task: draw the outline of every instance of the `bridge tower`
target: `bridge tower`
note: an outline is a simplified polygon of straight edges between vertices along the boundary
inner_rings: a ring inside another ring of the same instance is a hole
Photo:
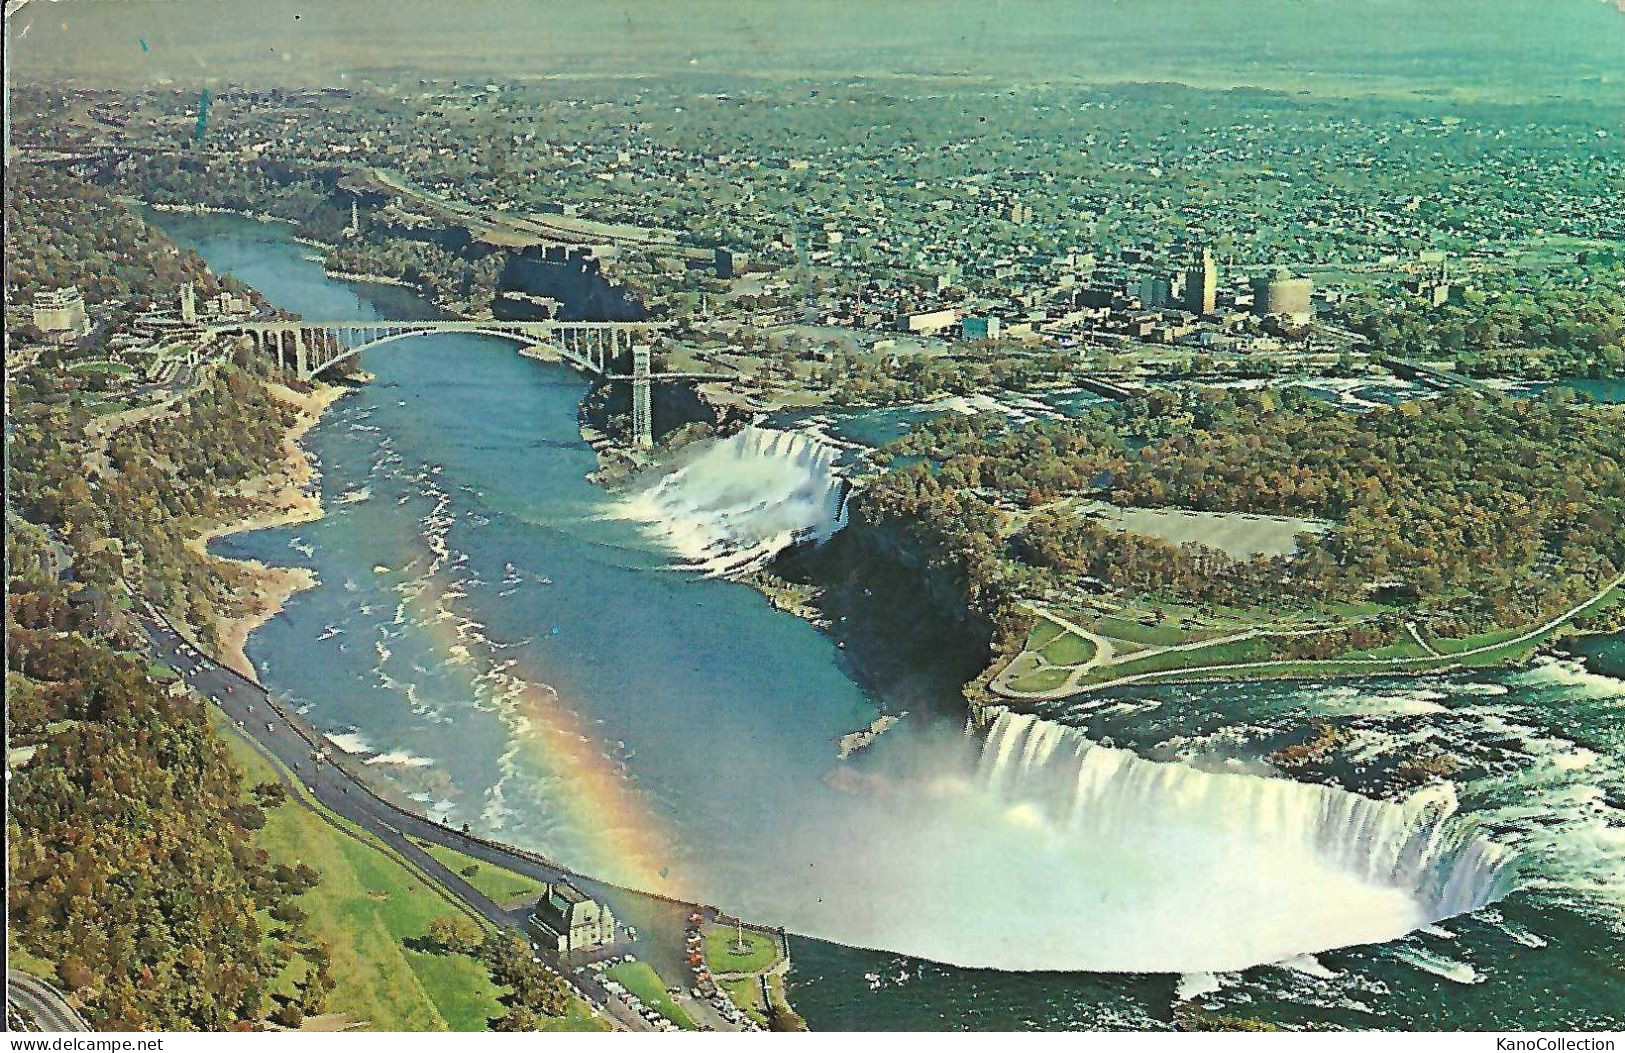
[[[645,449],[652,448],[652,424],[650,400],[651,347],[646,344],[639,344],[633,347],[633,375],[632,408],[633,442],[635,447]]]

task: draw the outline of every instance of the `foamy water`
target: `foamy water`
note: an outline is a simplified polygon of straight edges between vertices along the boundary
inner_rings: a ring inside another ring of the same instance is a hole
[[[727,438],[708,441],[688,455],[686,460],[663,478],[620,503],[618,514],[648,526],[651,534],[697,569],[718,573],[759,565],[798,541],[824,542],[845,524],[846,481],[836,469],[840,449],[808,434],[749,426]]]

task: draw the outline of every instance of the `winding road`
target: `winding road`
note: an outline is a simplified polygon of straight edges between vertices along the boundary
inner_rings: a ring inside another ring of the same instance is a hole
[[[1082,686],[1073,690],[1073,694],[1091,693],[1165,677],[1198,678],[1204,674],[1266,668],[1328,666],[1369,668],[1372,673],[1407,670],[1416,666],[1424,666],[1423,672],[1443,672],[1456,667],[1458,660],[1531,642],[1549,633],[1602,600],[1613,590],[1625,584],[1625,574],[1621,574],[1596,594],[1546,622],[1528,629],[1517,636],[1458,651],[1417,657],[1300,659],[1279,659],[1149,671]],[[1219,643],[1224,640],[1205,641],[1203,646]]]
[[[41,1032],[88,1032],[92,1030],[79,1015],[63,994],[48,982],[18,970],[7,969],[7,1010],[21,1016],[25,1024],[32,1025],[30,1029]]]
[[[343,755],[328,739],[278,703],[262,685],[200,654],[154,609],[137,601],[142,610],[139,620],[151,642],[151,657],[179,672],[185,685],[216,706],[237,735],[275,763],[290,797],[348,836],[354,835],[335,819],[335,815],[373,834],[392,855],[438,890],[452,908],[502,929],[523,929],[530,905],[509,908],[495,902],[426,851],[419,842],[450,848],[479,860],[546,882],[567,881],[608,905],[621,920],[635,920],[640,936],[613,949],[649,962],[669,983],[688,976],[680,945],[666,947],[657,935],[669,924],[681,933],[682,919],[694,912],[714,913],[711,908],[628,889],[579,874],[536,855],[439,824],[387,801],[335,759]],[[605,989],[596,975],[538,946],[535,953],[624,1030],[654,1031],[650,1023]],[[743,1029],[721,1015],[711,1004],[685,993],[674,997],[701,1025],[716,1031]]]

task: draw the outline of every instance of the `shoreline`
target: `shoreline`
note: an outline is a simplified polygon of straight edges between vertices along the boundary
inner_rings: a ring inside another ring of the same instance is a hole
[[[418,294],[438,309],[445,309],[424,292],[421,286],[399,278],[373,274],[323,269],[325,277],[337,281],[367,284],[384,285],[408,289]],[[308,242],[306,244],[320,245],[320,243]],[[331,250],[331,246],[320,246]]]
[[[278,614],[291,597],[320,583],[316,574],[308,568],[270,565],[257,560],[233,559],[209,551],[210,543],[222,537],[319,520],[325,513],[320,497],[306,489],[316,471],[300,443],[333,403],[351,391],[344,385],[320,385],[306,395],[274,383],[270,386],[274,397],[298,409],[299,417],[283,436],[283,458],[269,474],[251,480],[244,489],[264,492],[250,497],[255,503],[270,505],[244,517],[217,524],[188,539],[187,544],[198,555],[230,566],[250,580],[235,591],[247,609],[239,615],[217,615],[216,628],[220,640],[218,661],[256,683],[259,677],[245,652],[250,635]]]

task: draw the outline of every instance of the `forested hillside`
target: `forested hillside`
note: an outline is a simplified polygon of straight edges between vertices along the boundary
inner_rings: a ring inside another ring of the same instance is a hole
[[[276,866],[250,845],[250,833],[266,822],[260,806],[281,800],[280,787],[247,788],[209,727],[205,707],[194,698],[165,691],[138,657],[120,648],[133,639],[105,610],[74,600],[68,586],[52,573],[44,532],[8,518],[7,695],[9,742],[33,753],[8,782],[8,939],[32,956],[54,964],[59,983],[83,999],[92,1023],[111,1030],[230,1029],[257,1021],[272,1009],[270,984],[296,956],[308,1005],[319,1006],[326,990],[324,949],[300,928],[292,898],[317,882],[313,870]]]
[[[188,281],[197,281],[199,297],[207,297],[228,286],[238,290],[242,286],[213,276],[197,255],[156,234],[136,213],[103,190],[57,169],[34,165],[14,165],[8,170],[3,197],[6,236],[5,273],[8,325],[27,325],[26,310],[35,292],[75,284],[91,306],[107,302],[158,301],[174,304],[179,286]]]
[[[859,499],[866,518],[905,532],[935,563],[955,568],[973,607],[1014,590],[1040,588],[1048,575],[1087,575],[1130,592],[1242,605],[1353,600],[1381,588],[1449,636],[1527,624],[1593,593],[1625,567],[1625,450],[1620,413],[1555,392],[1532,400],[1462,394],[1353,415],[1296,392],[1164,391],[1067,422],[990,430],[986,420],[947,418],[893,445],[893,454],[927,458],[880,477]],[[1113,530],[1069,506],[1084,494],[1123,505],[1306,517],[1330,522],[1325,534],[1301,537],[1299,555],[1238,561],[1212,549]]]

